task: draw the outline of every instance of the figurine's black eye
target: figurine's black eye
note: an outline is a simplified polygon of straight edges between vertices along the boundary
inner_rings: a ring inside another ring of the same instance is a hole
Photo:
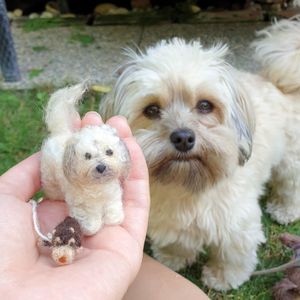
[[[91,154],[87,152],[86,154],[85,152],[85,159],[90,160],[92,156]]]
[[[160,105],[155,104],[151,104],[144,108],[143,113],[147,118],[152,119],[159,119],[161,115],[161,110],[159,106]]]
[[[112,156],[113,155],[113,151],[111,149],[107,149],[109,150],[106,150],[106,155],[108,156]]]
[[[196,107],[198,111],[199,112],[203,114],[207,114],[213,111],[214,107],[214,106],[210,101],[206,100],[201,100],[197,103]]]

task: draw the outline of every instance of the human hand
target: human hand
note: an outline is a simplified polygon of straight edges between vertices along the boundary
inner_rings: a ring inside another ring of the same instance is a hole
[[[60,267],[56,266],[48,255],[42,255],[37,247],[36,236],[33,228],[31,205],[27,202],[40,188],[40,176],[39,172],[40,154],[34,154],[8,171],[0,177],[0,246],[1,250],[0,263],[0,292],[4,300],[5,299],[121,299],[138,272],[142,260],[143,248],[146,232],[149,208],[149,188],[147,167],[141,150],[133,138],[127,122],[121,117],[112,117],[107,123],[115,128],[128,147],[132,162],[131,172],[124,184],[124,199],[125,221],[119,226],[106,226],[94,236],[83,238],[82,243],[84,250],[79,259],[75,260],[73,264]],[[50,232],[67,214],[66,204],[62,201],[52,201],[44,200],[38,207],[38,215],[43,233]],[[98,125],[102,123],[100,116],[95,113],[88,113],[81,122],[81,126],[92,125]]]

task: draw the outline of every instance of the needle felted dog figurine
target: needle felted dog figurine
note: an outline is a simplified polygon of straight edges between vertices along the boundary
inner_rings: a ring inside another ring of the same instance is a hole
[[[76,107],[86,89],[85,85],[81,84],[59,90],[52,95],[46,108],[45,121],[50,134],[42,146],[41,169],[42,184],[46,197],[52,200],[65,199],[69,209],[69,214],[79,222],[83,235],[93,235],[105,224],[113,225],[122,223],[124,217],[121,181],[126,178],[129,171],[130,161],[128,150],[113,128],[107,125],[97,126],[87,126],[79,130],[75,129],[73,124],[77,114]]]

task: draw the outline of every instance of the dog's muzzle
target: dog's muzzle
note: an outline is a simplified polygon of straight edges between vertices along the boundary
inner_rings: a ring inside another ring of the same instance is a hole
[[[193,131],[187,128],[181,128],[172,132],[170,136],[171,143],[173,144],[176,149],[177,150],[181,152],[187,152],[193,148],[195,144],[195,135]]]

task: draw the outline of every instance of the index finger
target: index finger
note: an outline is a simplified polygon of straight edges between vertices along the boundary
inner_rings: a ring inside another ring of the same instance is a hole
[[[150,205],[150,198],[149,185],[148,170],[144,156],[141,149],[132,136],[124,140],[129,150],[132,162],[131,170],[127,179],[124,183],[124,203],[125,219],[122,225],[138,242],[142,249],[144,242],[147,229]]]
[[[32,155],[15,166],[10,169],[0,177],[0,190],[2,194],[8,194],[13,195],[24,201],[26,201],[32,197],[36,192],[40,190],[41,186],[40,179],[40,152],[39,152]]]
[[[130,128],[125,117],[121,116],[112,116],[107,122],[107,124],[115,128],[117,131],[120,138],[125,139],[133,136]]]
[[[108,124],[116,128],[120,136],[125,143],[129,151],[131,159],[131,169],[128,177],[124,184],[124,201],[125,219],[122,225],[139,243],[142,247],[145,238],[147,227],[150,202],[148,170],[144,156],[141,149],[132,135],[131,131],[126,119],[120,116],[111,117],[107,122]]]

